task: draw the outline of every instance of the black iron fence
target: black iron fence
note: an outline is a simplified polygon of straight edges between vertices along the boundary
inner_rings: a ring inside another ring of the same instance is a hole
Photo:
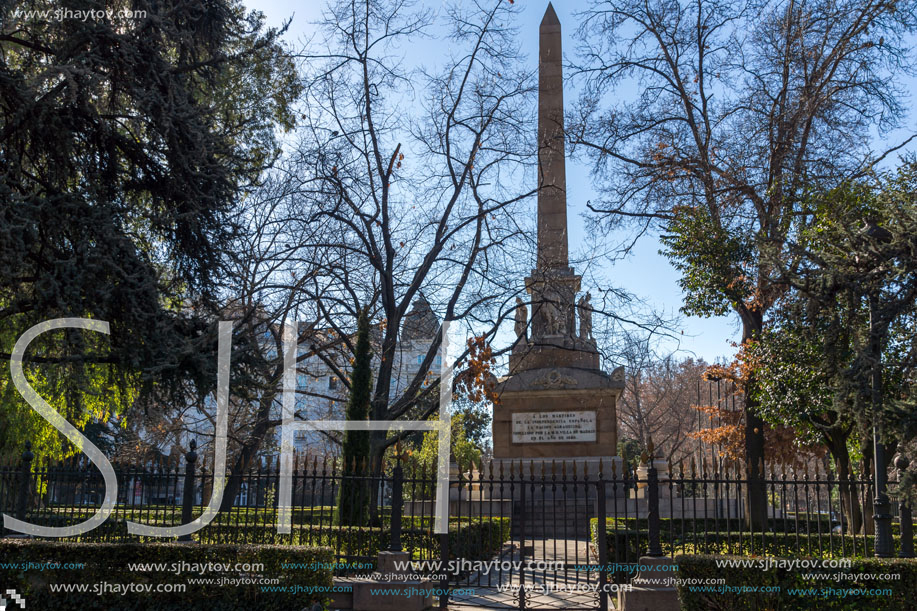
[[[615,492],[610,500],[606,523],[610,557],[613,561],[634,562],[641,555],[670,555],[690,553],[725,553],[742,555],[844,557],[874,555],[877,523],[873,518],[873,481],[859,474],[840,479],[824,468],[795,470],[789,467],[759,468],[764,478],[750,480],[746,469],[736,463],[722,463],[697,466],[650,465],[633,473],[613,474],[606,486],[630,491],[625,499]],[[896,555],[913,558],[913,526],[907,499],[893,486],[891,492],[894,510],[891,527]],[[756,524],[747,518],[747,493],[750,485],[762,485],[767,497],[766,519]]]
[[[429,496],[436,485],[436,473],[430,468],[398,462],[384,470],[369,470],[364,463],[345,466],[340,458],[296,455],[292,471],[291,533],[278,533],[280,478],[279,460],[258,461],[242,474],[226,476],[224,497],[212,522],[184,539],[205,543],[322,545],[335,549],[339,574],[374,569],[379,551],[404,548],[416,560],[438,559],[447,544],[453,555],[476,559],[490,557],[509,537],[509,516],[451,517],[447,542],[434,533],[434,503],[410,501]],[[168,528],[188,523],[203,513],[213,494],[215,478],[212,468],[199,464],[194,449],[180,461],[165,461],[141,465],[113,464],[118,486],[115,506],[108,519],[95,529],[65,540],[104,541],[155,540],[128,533],[128,522]],[[55,462],[37,460],[28,449],[17,463],[0,465],[0,512],[38,526],[71,526],[85,521],[98,511],[106,492],[102,474],[86,459]],[[361,497],[339,508],[342,487]],[[371,506],[367,520],[358,519],[359,505]],[[4,528],[0,535],[17,534]]]
[[[454,468],[450,478],[449,535],[441,538],[434,533],[436,473],[431,469],[400,462],[380,472],[357,465],[345,470],[339,459],[297,456],[292,473],[292,533],[277,533],[280,475],[277,461],[257,464],[243,474],[228,477],[223,503],[211,523],[190,537],[202,543],[253,543],[326,545],[335,549],[340,564],[362,569],[373,565],[379,550],[404,548],[418,561],[448,558],[489,559],[514,548],[522,560],[527,550],[575,567],[606,558],[612,562],[636,562],[640,555],[672,555],[682,553],[724,553],[839,557],[875,555],[876,522],[873,518],[872,478],[856,475],[841,479],[823,467],[763,469],[768,508],[766,521],[756,524],[746,520],[747,471],[734,463],[670,465],[650,457],[636,470],[625,469],[618,459],[596,462],[499,460],[480,466]],[[193,450],[181,461],[152,465],[114,465],[119,487],[114,511],[103,525],[78,537],[84,540],[114,541],[140,539],[128,533],[127,522],[176,527],[203,513],[215,486],[213,471],[197,463]],[[88,462],[51,463],[35,459],[28,450],[16,464],[0,465],[0,510],[29,523],[46,526],[73,525],[90,518],[101,504],[105,489],[100,472]],[[893,555],[914,556],[913,522],[906,495],[898,494],[895,477],[891,478]],[[372,508],[365,523],[337,510],[342,484],[356,482]],[[558,540],[585,542],[565,547],[558,553]]]

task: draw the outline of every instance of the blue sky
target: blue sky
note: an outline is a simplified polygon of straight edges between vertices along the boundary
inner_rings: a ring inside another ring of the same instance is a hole
[[[643,298],[650,307],[674,314],[684,301],[678,283],[679,274],[659,252],[660,246],[655,236],[645,236],[638,244],[629,258],[615,263],[606,274],[616,285]],[[680,349],[684,356],[699,356],[710,362],[732,356],[734,350],[730,343],[738,340],[740,331],[736,315],[708,318],[682,317],[682,341],[665,345],[664,350]],[[325,2],[282,0],[245,0],[248,7],[262,11],[270,25],[275,26],[292,17],[287,39],[294,45],[315,31],[313,24],[321,15]],[[588,170],[583,164],[567,160],[568,207],[570,232],[571,258],[576,258],[576,244],[583,244],[583,214],[586,202],[594,197]],[[521,9],[519,27],[521,47],[534,70],[537,61],[538,27],[547,4],[547,0],[514,0]],[[562,0],[553,3],[563,26],[565,54],[569,55],[574,49],[573,33],[577,23],[574,13],[587,5],[585,0]],[[435,57],[443,52],[441,44],[435,40],[420,40],[411,54],[415,57]],[[575,95],[568,85],[565,94],[568,105]],[[435,2],[425,3],[429,6],[438,6]]]

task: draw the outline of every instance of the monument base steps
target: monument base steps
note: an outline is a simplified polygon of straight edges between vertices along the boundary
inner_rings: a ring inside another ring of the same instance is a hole
[[[434,603],[433,591],[436,586],[435,582],[424,580],[385,582],[354,582],[353,587],[353,611],[423,611],[432,607]],[[374,593],[371,591],[383,588],[392,593],[385,594]]]
[[[640,557],[639,564],[646,569],[640,571],[632,581],[633,589],[628,591],[622,591],[618,593],[618,609],[625,611],[680,611],[680,606],[674,582],[676,574],[672,569],[674,562],[670,557]]]
[[[632,590],[618,593],[619,600],[618,609],[622,611],[677,611],[681,609],[678,599],[676,588],[648,588],[635,586]]]
[[[351,609],[355,611],[422,611],[432,608],[435,602],[434,591],[438,584],[431,580],[406,580],[397,578],[410,573],[406,570],[397,570],[396,563],[408,562],[412,559],[409,552],[382,551],[378,557],[378,571],[383,577],[379,580],[364,579],[334,580],[337,585],[351,585],[352,593],[334,593],[330,609]],[[386,593],[379,593],[379,589],[384,589]]]

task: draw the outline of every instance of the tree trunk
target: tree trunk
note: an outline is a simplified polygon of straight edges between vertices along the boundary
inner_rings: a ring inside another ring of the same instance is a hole
[[[255,439],[251,439],[244,445],[232,467],[227,478],[220,507],[220,512],[227,512],[233,507],[235,500],[241,489],[245,472],[249,469],[254,458],[262,445],[263,437]]]
[[[748,476],[746,499],[746,521],[749,527],[759,531],[767,527],[767,497],[763,471],[763,465],[765,457],[764,430],[764,422],[757,413],[757,402],[753,398],[756,384],[756,380],[752,374],[746,380],[744,391],[745,439],[745,454]],[[743,345],[750,341],[761,331],[763,324],[763,315],[757,312],[752,312],[743,318],[743,330],[742,341]]]
[[[863,525],[863,517],[860,502],[854,485],[850,483],[851,472],[850,465],[850,458],[846,443],[848,437],[838,432],[830,431],[825,433],[826,444],[833,458],[838,477],[838,486],[843,515],[847,517],[847,523],[846,533],[858,533]]]
[[[245,472],[249,469],[253,460],[261,448],[268,433],[273,427],[268,421],[270,413],[270,407],[273,401],[273,396],[262,398],[256,424],[249,438],[244,442],[240,452],[233,465],[227,478],[223,496],[220,507],[221,512],[230,510],[233,506],[236,497],[240,491]]]

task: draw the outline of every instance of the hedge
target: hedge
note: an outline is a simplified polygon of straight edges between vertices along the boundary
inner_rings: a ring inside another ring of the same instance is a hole
[[[862,557],[873,548],[874,536],[830,533],[823,530],[819,536],[816,523],[800,524],[799,532],[782,530],[782,520],[772,521],[767,532],[744,530],[742,523],[734,520],[730,522],[728,533],[726,520],[702,520],[660,519],[660,545],[665,556],[675,553],[700,553],[765,554],[772,556],[805,554],[826,557]],[[648,551],[648,527],[645,519],[609,519],[606,523],[607,555],[609,562],[636,562]],[[590,522],[590,534],[593,546],[597,545],[598,520],[594,517]],[[900,544],[900,538],[894,530],[893,541],[896,554]]]
[[[730,532],[734,534],[746,530],[745,518],[716,518],[711,516],[694,518],[660,518],[660,530],[667,533],[672,530],[677,534],[681,533],[683,528],[686,534],[691,534],[695,528],[700,533],[707,531]],[[789,513],[786,518],[768,518],[766,532],[802,533],[821,534],[826,538],[837,522],[832,521],[828,516],[813,514],[807,518],[804,513],[799,513],[798,522],[793,513]],[[608,527],[643,530],[648,530],[648,518],[617,518],[607,517]],[[900,535],[900,523],[893,521],[891,527],[893,535]],[[835,533],[835,537],[839,538],[841,534]],[[756,533],[760,538],[760,529]]]
[[[126,611],[156,611],[170,609],[193,611],[239,611],[251,609],[285,611],[305,609],[316,603],[327,604],[331,589],[314,593],[304,593],[301,588],[329,588],[333,585],[331,568],[335,554],[330,548],[314,547],[230,545],[206,545],[171,543],[91,543],[20,539],[0,539],[0,554],[6,567],[0,567],[0,583],[6,589],[13,588],[25,597],[28,609],[52,609],[56,611],[73,611],[89,609],[116,609]],[[233,568],[237,563],[264,564],[261,574],[245,574],[231,570],[201,574],[190,571],[177,575],[171,563],[188,563],[180,566],[211,563],[228,564]],[[124,594],[108,591],[98,595],[94,589],[102,590],[105,584],[130,584],[135,587],[149,585],[154,589],[160,584],[187,584],[185,592],[156,592]],[[21,570],[22,563],[85,564],[81,569],[52,568]],[[280,579],[279,584],[271,584],[267,587],[299,586],[300,592],[264,592],[260,578]],[[48,584],[87,584],[87,592],[51,592]],[[201,584],[187,582],[201,577],[215,579],[241,579],[252,582],[239,585],[223,583]],[[320,569],[288,570],[281,568],[283,563],[319,564]],[[150,570],[128,570],[127,563],[145,563]]]
[[[917,560],[865,558],[853,559],[850,568],[812,570],[806,569],[773,567],[768,569],[717,566],[717,562],[730,559],[745,561],[746,557],[714,555],[679,555],[674,559],[678,569],[678,592],[682,611],[783,610],[807,609],[854,610],[866,609],[902,611],[917,609]],[[723,579],[726,586],[751,588],[778,587],[779,591],[771,593],[743,591],[698,591],[699,585],[684,585],[687,580]],[[863,575],[878,575],[887,573],[900,574],[899,580],[882,580],[863,578]],[[891,594],[853,593],[853,589],[866,590],[880,590],[891,589]],[[817,572],[827,573],[827,579],[807,579],[806,575]],[[792,591],[814,589],[806,594]]]
[[[163,526],[174,526],[182,523],[182,509],[180,505],[139,505],[135,507],[120,505],[112,510],[107,523],[122,524],[126,521],[135,521],[150,525]],[[259,525],[275,527],[278,521],[278,513],[276,507],[234,507],[227,511],[221,511],[215,515],[211,524],[228,526],[233,525]],[[96,509],[83,506],[50,506],[27,516],[27,521],[49,526],[60,526],[82,522],[92,517],[97,513]],[[334,507],[324,506],[301,507],[297,506],[290,509],[291,521],[295,530],[300,525],[329,526],[334,525]],[[413,521],[418,527],[426,526],[432,528],[435,521],[434,515],[405,515],[402,520],[405,525]],[[466,523],[489,519],[487,516],[451,516],[450,521]],[[385,505],[381,512],[382,525],[387,525],[391,522],[390,507]],[[193,515],[198,516],[203,508],[195,505]]]
[[[504,542],[510,539],[510,520],[506,518],[475,518],[472,523],[451,521],[449,527],[448,545],[450,558],[460,558],[472,560],[483,560],[490,559],[499,552]],[[391,541],[391,531],[387,528],[359,527],[336,527],[335,529],[313,530],[310,536],[308,530],[303,530],[303,538],[337,549],[353,559],[360,558],[375,560],[378,552],[387,549]],[[431,527],[411,526],[407,519],[402,531],[402,549],[413,551],[414,559],[438,558],[440,554],[439,536],[431,532]]]
[[[660,518],[660,528],[664,533],[673,530],[679,534],[683,527],[686,533],[692,532],[695,527],[701,533],[704,529],[724,532],[728,530],[735,533],[746,529],[745,520],[741,518],[711,517],[706,518],[702,517],[692,518]],[[815,516],[807,519],[801,514],[797,522],[794,517],[768,519],[767,531],[785,532],[816,533],[820,532],[825,536],[831,529],[831,522],[827,516]],[[648,518],[616,518],[608,517],[607,524],[612,527],[644,530],[648,530]]]
[[[208,544],[303,545],[329,546],[341,555],[375,561],[378,551],[388,548],[391,538],[389,520],[385,518],[383,527],[359,527],[314,523],[294,518],[291,534],[278,535],[273,513],[267,518],[263,513],[246,515],[232,513],[218,515],[215,520],[192,536],[195,541]],[[486,517],[450,519],[450,549],[459,557],[474,559],[488,559],[499,551],[503,542],[510,538],[510,518]],[[402,523],[403,548],[413,550],[418,558],[439,557],[439,539],[431,534],[435,522],[428,516],[404,516]],[[122,543],[127,542],[139,543],[143,542],[158,543],[158,540],[128,534],[126,520],[120,518],[110,518],[94,530],[67,541]],[[69,516],[46,516],[37,523],[48,526],[61,526],[74,523]],[[171,525],[171,521],[151,519],[144,516],[139,522],[146,524]]]
[[[131,520],[153,525],[165,526],[182,524],[182,505],[154,505],[118,505],[112,511],[109,519],[116,521]],[[228,511],[222,511],[215,516],[213,522],[221,524],[252,524],[275,525],[278,520],[276,507],[254,506],[236,506]],[[83,506],[50,505],[29,515],[29,521],[50,525],[71,524],[86,520],[96,514],[96,509]],[[290,509],[293,524],[332,524],[335,507],[319,506],[303,507],[297,506]],[[202,512],[203,508],[196,504],[193,509],[195,517]],[[387,511],[388,507],[382,508]]]
[[[300,529],[294,525],[290,535],[278,535],[275,526],[259,525],[217,525],[211,524],[197,533],[207,544],[267,544],[325,546],[331,548],[345,560],[354,563],[375,563],[379,551],[387,550],[391,542],[391,530],[387,527],[327,526],[308,526]],[[476,518],[471,521],[452,519],[449,528],[449,549],[451,558],[466,558],[472,560],[486,560],[498,553],[504,542],[510,539],[510,520],[506,518]],[[440,546],[438,536],[432,533],[432,523],[428,520],[405,518],[402,530],[402,549],[412,551],[415,560],[438,558],[440,554]],[[347,572],[342,566],[337,572]]]

